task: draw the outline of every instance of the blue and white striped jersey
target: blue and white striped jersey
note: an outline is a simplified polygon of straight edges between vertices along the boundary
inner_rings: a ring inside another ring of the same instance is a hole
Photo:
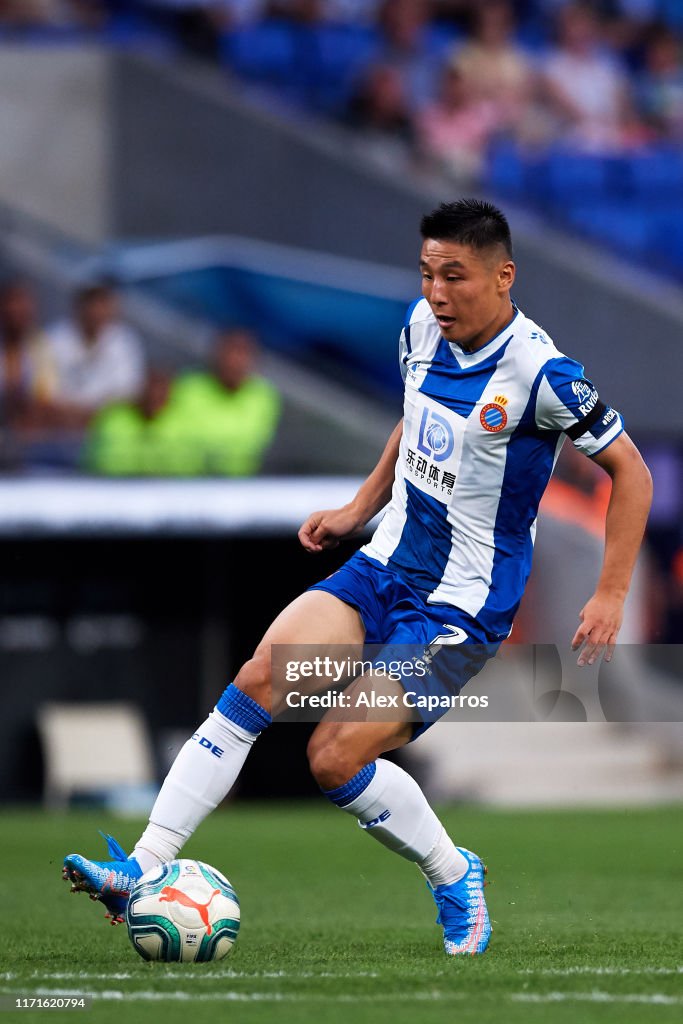
[[[405,383],[404,423],[391,500],[370,542],[361,551],[395,570],[427,595],[427,602],[457,606],[473,617],[494,638],[508,635],[530,571],[538,507],[566,435],[578,449],[592,457],[608,446],[624,429],[621,415],[601,402],[582,365],[559,352],[544,331],[517,309],[509,325],[482,348],[469,354],[444,338],[425,298],[410,306],[400,343],[400,361]]]

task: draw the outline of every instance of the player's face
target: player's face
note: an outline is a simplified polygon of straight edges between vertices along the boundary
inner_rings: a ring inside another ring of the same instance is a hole
[[[467,350],[475,350],[493,338],[512,317],[512,308],[509,293],[514,279],[515,269],[513,263],[499,247],[481,251],[454,241],[427,239],[423,243],[420,262],[423,295],[427,300],[439,324],[443,337]]]

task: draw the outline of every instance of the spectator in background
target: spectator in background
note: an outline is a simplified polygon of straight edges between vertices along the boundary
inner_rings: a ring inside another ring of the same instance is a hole
[[[683,142],[683,66],[681,60],[681,46],[677,37],[669,29],[658,25],[652,31],[646,43],[643,68],[636,81],[636,97],[639,111],[646,125],[661,139],[678,143]]]
[[[432,8],[425,0],[385,0],[380,9],[378,19],[380,43],[376,58],[377,63],[394,66],[401,73],[409,103],[413,110],[418,110],[434,99],[438,86],[439,75],[446,56],[444,52],[430,44],[429,30]]]
[[[346,120],[349,125],[364,136],[365,141],[376,143],[381,147],[389,147],[388,152],[391,156],[394,145],[410,146],[414,141],[413,123],[400,70],[390,65],[379,64],[371,67],[361,81],[349,104]]]
[[[203,0],[203,4],[212,19],[224,30],[235,28],[256,23],[262,20],[268,13],[270,5],[269,0],[208,0]]]
[[[641,31],[657,22],[666,23],[672,28],[683,28],[683,10],[680,0],[602,0],[601,6],[606,8],[609,15],[616,18],[618,22],[632,26],[634,31]]]
[[[270,6],[271,13],[277,16],[283,16],[304,24],[312,24],[321,21],[323,16],[323,0],[273,0]]]
[[[469,80],[464,77],[457,66],[447,68],[443,74],[441,92],[437,102],[428,106],[418,117],[417,124],[421,150],[427,159],[437,164],[439,168],[463,183],[476,181],[481,173],[487,146],[495,133],[504,122],[503,112],[500,106],[491,100],[481,98],[474,91]]]
[[[93,419],[88,435],[85,452],[85,467],[99,474],[114,476],[199,476],[204,470],[204,455],[200,435],[195,433],[195,424],[192,418],[171,401],[172,383],[169,373],[160,368],[149,368],[141,392],[136,401],[115,403],[104,408]]]
[[[683,544],[673,556],[670,572],[670,607],[665,640],[667,642],[679,644],[683,642]]]
[[[380,10],[381,0],[323,0],[323,8],[326,19],[339,23],[375,24]]]
[[[48,27],[60,28],[65,27],[99,28],[104,14],[102,0],[0,0],[0,23],[15,28]]]
[[[220,334],[213,349],[213,372],[191,372],[180,378],[172,389],[171,402],[178,413],[190,426],[193,437],[199,438],[202,449],[204,471],[214,475],[245,476],[258,472],[266,451],[274,436],[280,416],[280,398],[274,386],[255,371],[260,347],[255,337],[246,329],[236,328]]]
[[[558,18],[559,43],[545,60],[544,77],[550,104],[567,133],[569,141],[582,147],[599,151],[619,148],[634,138],[635,117],[629,95],[626,75],[617,62],[606,53],[602,46],[601,24],[590,5],[582,3],[572,3],[562,9]]]
[[[39,329],[35,296],[28,285],[18,280],[4,284],[0,289],[0,424],[18,430],[40,424],[42,408],[53,399],[56,385],[55,367],[44,333]]]
[[[272,0],[269,4],[264,5],[271,14],[293,18],[300,21],[309,22],[325,20],[340,23],[361,23],[370,24],[375,22],[379,11],[381,0]],[[244,0],[222,0],[223,3],[234,4],[244,3]]]
[[[195,14],[205,17],[209,21],[213,21],[225,29],[229,29],[259,21],[267,14],[270,6],[269,0],[146,0],[147,6],[154,7],[182,14],[190,15]]]
[[[249,24],[260,20],[267,14],[269,6],[269,0],[215,0],[207,5],[216,10],[224,10],[230,18],[233,25]]]
[[[53,402],[52,417],[54,426],[75,430],[85,427],[95,412],[105,404],[119,400],[133,400],[141,390],[144,374],[144,360],[142,346],[134,331],[120,320],[117,296],[108,284],[93,284],[79,289],[74,298],[72,318],[57,325],[48,332],[49,349],[56,368],[56,385]]]
[[[456,53],[454,61],[468,87],[473,99],[488,101],[496,105],[502,122],[511,126],[519,124],[524,117],[531,94],[532,76],[529,60],[513,39],[515,23],[512,5],[506,0],[494,0],[476,7],[473,38]]]

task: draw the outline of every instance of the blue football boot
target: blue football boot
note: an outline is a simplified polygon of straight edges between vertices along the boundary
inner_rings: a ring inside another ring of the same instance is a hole
[[[88,859],[78,854],[70,854],[64,860],[62,875],[63,879],[71,883],[71,892],[87,892],[92,900],[101,901],[107,909],[105,917],[111,920],[112,925],[122,923],[132,887],[142,875],[142,871],[136,859],[128,856],[112,836],[100,833],[107,842],[109,855],[114,860],[101,862]]]
[[[444,948],[447,955],[474,955],[483,953],[487,948],[492,930],[484,894],[484,876],[487,870],[478,856],[463,848],[457,848],[468,862],[469,866],[464,876],[457,882],[447,885],[440,885],[433,888],[428,884],[438,909],[437,924],[442,924],[444,931]]]

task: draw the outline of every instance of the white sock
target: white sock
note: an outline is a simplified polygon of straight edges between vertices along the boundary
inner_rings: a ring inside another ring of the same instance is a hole
[[[439,885],[449,885],[459,880],[463,877],[469,866],[467,859],[460,853],[443,827],[441,833],[434,847],[422,861],[417,862],[422,873],[433,888]]]
[[[157,864],[174,859],[182,846],[208,814],[225,798],[239,775],[250,749],[258,735],[239,726],[214,709],[192,738],[185,743],[168,773],[151,812],[149,824],[136,845],[133,854],[144,873]]]
[[[363,828],[383,845],[418,865],[431,885],[450,884],[463,876],[468,867],[468,861],[457,850],[414,779],[396,764],[378,758],[374,776],[359,796],[348,803],[340,804],[343,810],[355,816]]]

